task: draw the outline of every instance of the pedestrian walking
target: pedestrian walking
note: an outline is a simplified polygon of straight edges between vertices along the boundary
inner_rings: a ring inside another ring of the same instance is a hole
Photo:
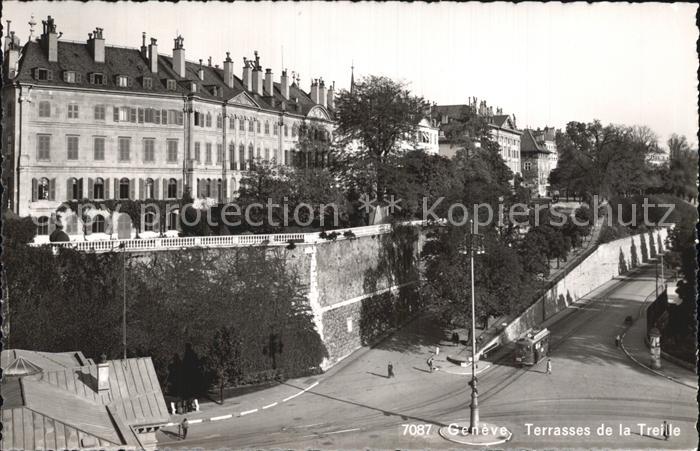
[[[388,363],[387,372],[388,370],[388,378],[392,378],[396,375],[394,375],[393,367],[392,363]]]
[[[453,332],[451,338],[452,343],[456,346],[459,345],[459,335],[457,332]]]
[[[181,438],[182,440],[186,439],[187,436],[189,423],[186,417],[182,420],[180,427],[181,427]]]
[[[440,350],[439,346],[436,346],[435,355],[435,356],[439,355]]]
[[[552,371],[551,357],[547,359],[546,369],[546,373],[547,375],[551,375]]]
[[[620,335],[618,334],[615,339],[616,347],[620,347],[620,343],[621,339],[620,340]]]
[[[427,361],[427,362],[429,369],[430,373],[432,373],[434,369],[433,362],[433,356],[430,356]]]
[[[670,427],[667,421],[665,420],[664,419],[662,427],[664,440],[666,440],[667,441],[670,435]]]

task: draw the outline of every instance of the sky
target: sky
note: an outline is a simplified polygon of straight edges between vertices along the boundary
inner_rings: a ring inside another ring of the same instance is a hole
[[[321,2],[187,3],[25,2],[3,1],[3,21],[12,20],[11,27],[24,43],[28,39],[30,15],[35,15],[37,35],[41,33],[41,20],[51,15],[65,40],[85,41],[95,27],[103,28],[107,45],[140,47],[142,31],[157,39],[160,53],[171,54],[175,35],[183,35],[187,60],[211,59],[221,66],[228,50],[232,55],[235,72],[240,78],[244,56],[250,58],[258,50],[263,68],[271,68],[277,80],[283,67],[300,74],[302,88],[308,91],[311,79],[320,77],[342,89],[349,88],[351,68],[354,64],[356,79],[366,75],[383,75],[408,83],[412,92],[438,104],[461,104],[472,96],[517,117],[517,127],[564,127],[567,122],[600,120],[605,124],[647,125],[656,132],[663,146],[671,133],[686,135],[690,143],[697,147],[698,105],[696,4],[566,3],[437,3],[331,3]]]

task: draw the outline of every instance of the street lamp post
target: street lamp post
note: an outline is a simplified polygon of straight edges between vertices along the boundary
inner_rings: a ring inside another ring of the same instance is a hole
[[[478,396],[476,372],[476,351],[475,306],[474,255],[475,247],[480,236],[474,233],[472,220],[470,222],[470,232],[468,236],[469,241],[470,267],[471,300],[472,346],[472,353],[471,364],[472,368],[471,389],[470,420],[470,425],[469,430],[472,435],[478,430],[479,424]]]

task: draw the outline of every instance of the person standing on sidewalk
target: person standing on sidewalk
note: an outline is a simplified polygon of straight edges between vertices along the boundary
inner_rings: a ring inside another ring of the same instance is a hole
[[[621,339],[620,340],[620,335],[618,334],[615,339],[616,347],[620,347],[620,343]]]
[[[182,440],[186,439],[187,436],[189,423],[186,417],[182,420],[180,427],[181,429],[181,438]]]
[[[552,369],[551,358],[548,358],[547,360],[546,369],[546,373],[547,375],[551,375],[552,373]]]
[[[394,376],[393,366],[392,363],[388,363],[387,372],[388,370],[388,378],[393,378]]]
[[[434,356],[431,355],[428,359],[427,362],[429,369],[430,373],[432,373],[434,369],[433,362]]]

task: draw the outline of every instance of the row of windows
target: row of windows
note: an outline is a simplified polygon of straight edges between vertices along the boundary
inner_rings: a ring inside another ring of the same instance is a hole
[[[139,183],[139,198],[144,199],[176,199],[182,191],[181,182],[173,178],[166,178],[159,182],[151,178],[144,179],[114,178],[113,198],[122,200],[131,199],[136,199],[136,184]],[[87,178],[87,191],[84,191],[84,178],[67,178],[66,200],[80,200],[86,197],[95,200],[102,200],[110,197],[110,178]],[[48,200],[55,201],[56,180],[44,177],[37,179],[32,179],[32,201]],[[162,183],[163,195],[159,195],[160,183]]]
[[[97,213],[89,221],[84,231],[86,233],[107,233],[106,225],[107,221],[104,215]],[[46,216],[42,216],[37,219],[37,235],[49,235],[53,224],[50,218]],[[143,231],[156,231],[156,222],[157,218],[153,212],[145,212],[143,219]],[[66,219],[66,233],[70,235],[81,233],[78,227],[78,219],[76,215],[72,215]],[[167,215],[166,226],[166,230],[176,230],[178,223],[178,212],[173,210]],[[129,218],[128,223],[130,229],[131,222]],[[118,221],[117,226],[118,228],[121,221]]]
[[[37,159],[40,161],[50,161],[51,157],[51,140],[52,136],[47,134],[39,134],[37,137]],[[132,139],[128,137],[118,137],[117,160],[120,162],[127,162],[132,160]],[[67,135],[66,140],[67,160],[79,160],[79,136],[71,135]],[[155,138],[144,138],[142,141],[142,161],[147,162],[155,162]],[[96,161],[105,161],[105,137],[93,137],[93,159]],[[178,163],[178,139],[166,139],[166,161],[169,163]]]
[[[35,68],[33,76],[37,81],[54,81],[54,74],[52,69],[44,68]],[[105,86],[107,83],[107,78],[104,73],[96,72],[92,73],[88,73],[87,80],[91,85]],[[134,84],[134,78],[123,74],[114,75],[114,81],[117,87],[126,88],[131,88]],[[64,82],[74,84],[82,83],[82,74],[79,72],[65,70],[62,74],[62,78]],[[154,81],[152,77],[145,76],[140,77],[142,87],[146,89],[153,89]],[[166,89],[174,91],[177,90],[177,83],[175,79],[164,79]],[[212,93],[216,96],[221,96],[223,92],[217,87],[213,87]],[[190,90],[196,92],[196,83],[191,82]]]
[[[244,144],[240,144],[238,156],[234,153],[235,143],[230,143],[229,148],[229,159],[231,163],[231,169],[235,169],[236,159],[242,163],[240,169],[245,170],[245,161],[255,158],[270,161],[274,159],[283,164],[288,164],[288,158],[281,159],[282,155],[278,155],[276,149],[267,147],[263,148],[259,147],[255,148],[251,142],[248,147],[248,154],[246,155],[246,149]],[[192,159],[196,162],[207,165],[221,163],[223,156],[223,144],[217,143],[215,159],[214,162],[213,143],[205,143],[203,156],[201,142],[194,142],[194,155],[188,155],[188,159]],[[118,137],[117,142],[117,161],[122,162],[132,161],[132,137]],[[37,159],[41,161],[51,161],[51,135],[42,134],[37,136]],[[152,138],[143,138],[142,143],[142,162],[155,162],[156,150],[156,140]],[[69,135],[66,139],[67,160],[79,160],[79,136]],[[93,160],[98,161],[105,161],[105,137],[93,137]],[[178,163],[178,139],[166,139],[166,162],[171,163]]]
[[[113,122],[120,122],[184,125],[184,112],[177,110],[122,106],[113,106]],[[238,119],[238,128],[241,132],[246,130],[246,122],[248,133],[261,133],[262,126],[260,120],[250,120]],[[194,125],[201,127],[212,127],[212,114],[194,111]],[[38,113],[41,118],[52,118],[52,106],[50,101],[39,101]],[[95,105],[93,109],[93,119],[98,120],[106,120],[106,105]],[[67,111],[67,119],[79,119],[80,115],[79,105],[75,103],[69,103]],[[264,121],[264,133],[269,136],[272,129],[272,136],[278,136],[280,129],[280,125],[274,122],[270,128],[270,121]],[[314,139],[320,138],[317,134],[323,134],[322,139],[331,140],[330,132],[314,130]],[[291,128],[291,136],[296,138],[299,134],[299,126],[295,123]],[[218,114],[216,118],[216,128],[221,129],[223,125],[222,115]],[[288,125],[284,124],[281,128],[284,136],[288,138],[290,130]],[[231,116],[229,128],[235,129],[235,118]]]

